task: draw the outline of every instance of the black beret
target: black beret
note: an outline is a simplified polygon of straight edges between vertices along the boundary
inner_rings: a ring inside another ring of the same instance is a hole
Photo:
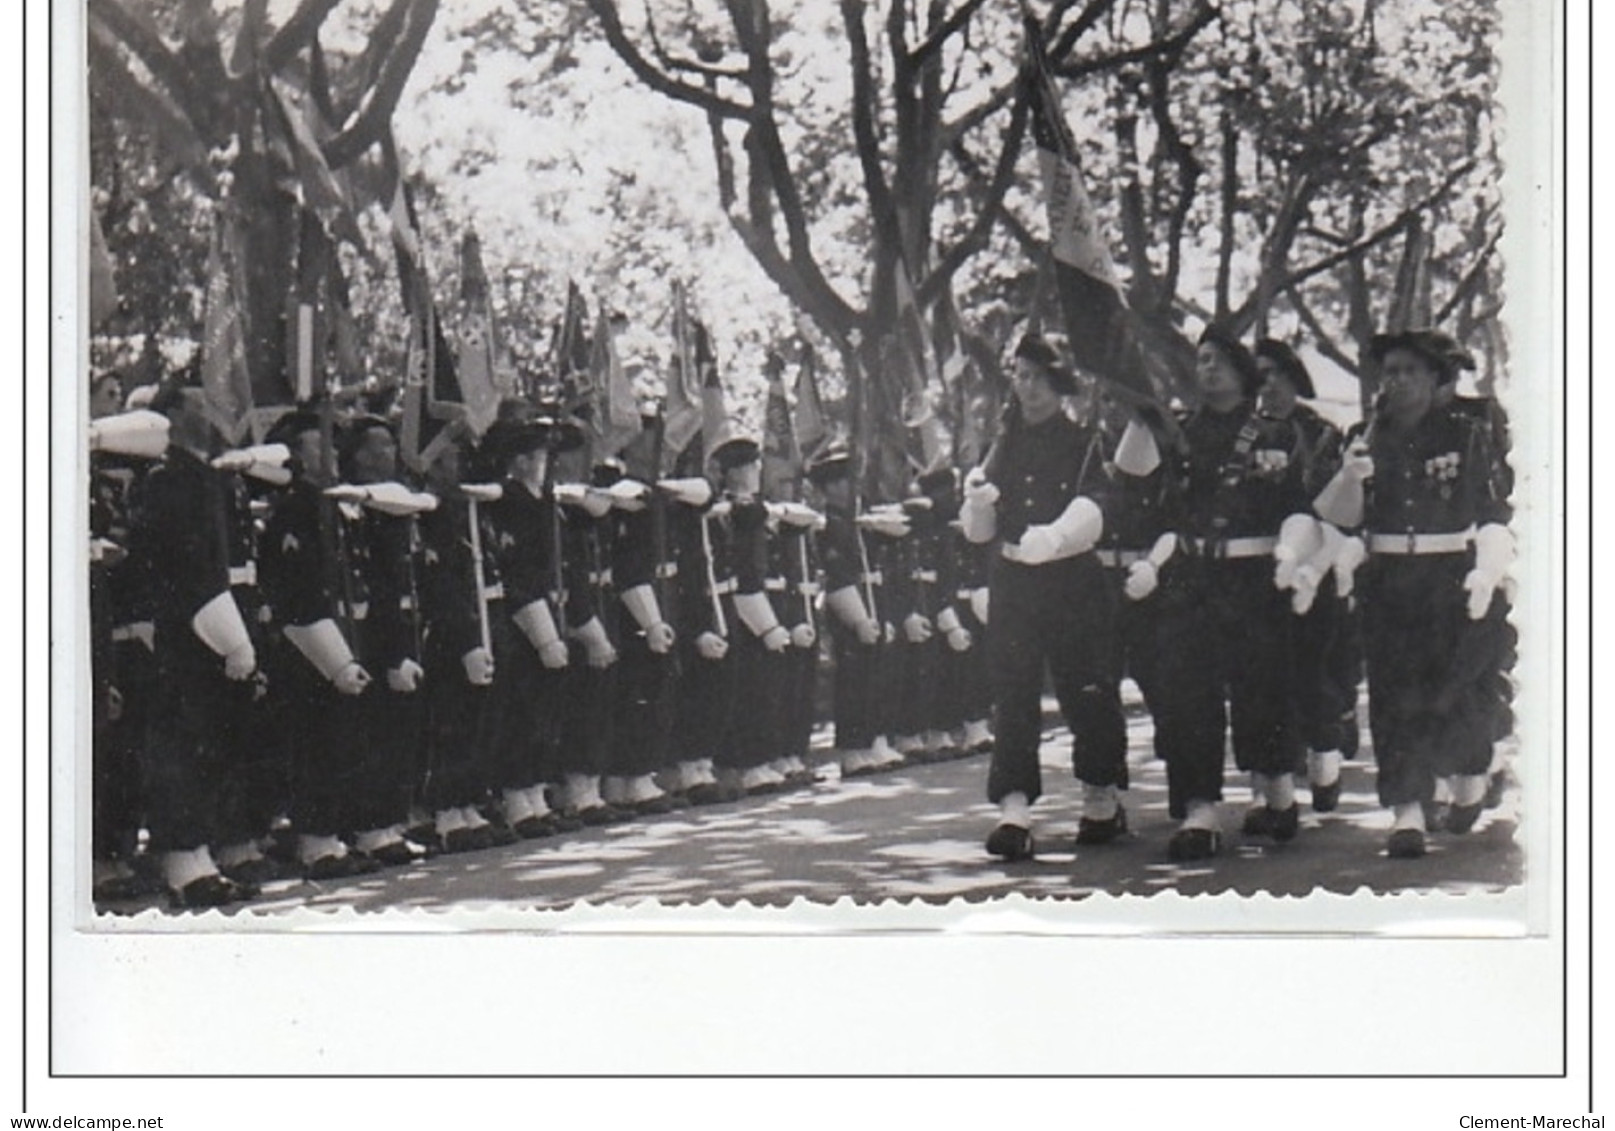
[[[1255,354],[1258,359],[1267,359],[1274,363],[1293,385],[1300,397],[1313,400],[1316,396],[1315,388],[1306,367],[1294,350],[1287,343],[1271,338],[1263,338],[1258,341],[1255,348]]]
[[[321,424],[320,416],[314,409],[307,407],[295,407],[278,417],[265,436],[265,443],[282,443],[292,446],[298,437],[307,432],[320,430]]]
[[[614,457],[609,457],[596,463],[591,472],[591,485],[597,488],[609,488],[623,479],[626,474],[626,465],[622,460]]]
[[[1474,370],[1475,362],[1471,354],[1446,333],[1429,329],[1417,329],[1375,335],[1370,343],[1369,352],[1376,363],[1382,362],[1391,350],[1404,349],[1423,357],[1436,369],[1439,383],[1444,384],[1455,381],[1460,369]]]
[[[756,461],[760,458],[761,448],[757,440],[744,436],[735,436],[721,443],[712,453],[710,458],[725,472]]]
[[[1234,334],[1221,325],[1213,323],[1207,326],[1200,336],[1198,345],[1211,344],[1218,348],[1233,364],[1240,378],[1246,396],[1254,396],[1260,387],[1261,378],[1253,356]]]
[[[843,441],[832,441],[819,450],[807,463],[805,473],[810,481],[820,486],[833,481],[850,476],[852,469],[852,454],[850,449]]]
[[[1050,386],[1057,394],[1066,396],[1075,395],[1078,391],[1076,379],[1071,370],[1064,365],[1058,352],[1048,341],[1040,336],[1028,333],[1022,337],[1015,351],[1015,357],[1033,362],[1046,373]]]

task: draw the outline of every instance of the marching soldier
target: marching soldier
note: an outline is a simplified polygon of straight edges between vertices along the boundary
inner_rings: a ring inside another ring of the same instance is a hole
[[[258,888],[222,876],[209,848],[239,832],[222,823],[218,800],[231,770],[226,742],[244,688],[251,687],[258,670],[257,653],[244,619],[231,593],[228,552],[227,474],[208,465],[218,445],[201,388],[168,388],[156,403],[170,421],[170,444],[164,464],[149,475],[139,537],[151,571],[155,649],[158,664],[145,764],[150,849],[157,854],[175,907],[205,908],[254,897]]]
[[[1466,833],[1483,809],[1499,719],[1507,709],[1500,674],[1510,649],[1505,583],[1512,560],[1507,470],[1488,420],[1454,403],[1452,393],[1460,369],[1474,366],[1471,357],[1449,336],[1431,329],[1376,335],[1369,351],[1380,367],[1381,399],[1372,418],[1352,436],[1341,468],[1317,500],[1319,516],[1344,528],[1362,527],[1369,554],[1361,582],[1371,730],[1378,771],[1379,799],[1394,815],[1386,852],[1393,857],[1421,857],[1426,850],[1425,804],[1432,801],[1438,779],[1446,779],[1451,798],[1444,831]]]
[[[1300,825],[1293,780],[1301,749],[1289,702],[1288,601],[1275,583],[1275,557],[1294,556],[1295,527],[1315,532],[1301,478],[1301,467],[1289,459],[1295,445],[1293,426],[1260,416],[1256,403],[1261,377],[1248,350],[1217,326],[1201,334],[1195,374],[1203,404],[1182,423],[1182,440],[1169,453],[1168,533],[1130,570],[1129,595],[1141,600],[1160,582],[1154,702],[1157,753],[1167,762],[1170,814],[1182,822],[1167,846],[1170,858],[1181,861],[1209,858],[1221,850],[1221,832],[1217,806],[1222,796],[1226,736],[1231,723],[1236,766],[1251,773],[1254,806],[1245,818],[1245,832],[1283,842],[1293,839]],[[1155,452],[1146,452],[1136,465],[1149,471]]]
[[[1106,843],[1126,829],[1119,793],[1127,787],[1126,737],[1119,697],[1114,638],[1117,604],[1093,550],[1103,531],[1104,471],[1102,461],[1092,458],[1091,431],[1063,414],[1061,398],[1077,391],[1074,377],[1046,341],[1029,335],[1018,344],[1014,387],[1015,401],[992,455],[967,477],[960,518],[965,536],[975,543],[1000,542],[999,556],[992,566],[988,642],[994,700],[994,747],[987,785],[988,800],[1000,807],[999,821],[987,840],[987,852],[1007,860],[1029,859],[1035,851],[1029,810],[1041,794],[1040,704],[1045,668],[1053,675],[1056,694],[1073,736],[1073,768],[1085,795],[1078,833],[1080,844]]]
[[[1335,567],[1317,571],[1300,564],[1302,588],[1311,604],[1291,622],[1291,665],[1297,725],[1306,747],[1306,767],[1313,810],[1328,813],[1338,807],[1341,768],[1348,729],[1354,728],[1357,694],[1353,617],[1349,603],[1351,572],[1342,570],[1345,561],[1336,555]],[[1303,362],[1286,343],[1264,338],[1255,347],[1256,362],[1263,379],[1261,398],[1263,415],[1295,425],[1295,445],[1290,457],[1299,467],[1307,498],[1315,497],[1339,467],[1342,437],[1337,429],[1298,399],[1314,399],[1316,392]]]
[[[505,823],[523,838],[543,837],[577,825],[550,810],[546,787],[560,779],[558,736],[564,673],[571,659],[563,634],[566,581],[561,560],[561,516],[552,492],[553,456],[580,447],[584,438],[576,425],[546,418],[495,421],[481,442],[487,466],[503,477],[501,498],[489,506],[505,591],[504,606],[521,639],[496,685],[503,715],[495,777],[502,791],[501,808]]]

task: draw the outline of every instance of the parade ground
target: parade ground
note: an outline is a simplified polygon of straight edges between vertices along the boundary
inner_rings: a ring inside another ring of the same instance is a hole
[[[1240,835],[1239,826],[1249,796],[1242,776],[1230,770],[1222,811],[1225,847],[1215,860],[1176,865],[1166,859],[1166,843],[1176,825],[1167,814],[1165,768],[1151,753],[1151,722],[1137,707],[1129,713],[1131,787],[1126,796],[1130,832],[1115,844],[1078,849],[1074,842],[1081,795],[1070,774],[1070,740],[1048,700],[1045,704],[1044,797],[1035,805],[1037,858],[1007,865],[982,850],[997,811],[983,798],[987,756],[918,765],[842,782],[833,759],[820,762],[818,784],[798,790],[649,816],[471,854],[445,855],[351,880],[318,883],[294,878],[271,883],[257,900],[230,909],[228,915],[270,915],[298,908],[356,910],[561,909],[579,904],[700,903],[783,905],[792,901],[983,900],[1010,894],[1075,899],[1096,892],[1144,896],[1170,889],[1184,895],[1228,892],[1299,897],[1315,891],[1491,893],[1523,882],[1526,862],[1516,836],[1520,797],[1514,788],[1463,837],[1432,833],[1428,856],[1413,860],[1388,859],[1383,848],[1391,816],[1376,803],[1372,755],[1366,748],[1344,768],[1340,806],[1327,815],[1304,808],[1300,836],[1286,845]],[[107,907],[125,913],[164,906],[155,898]],[[816,732],[815,751],[828,760],[829,731]]]

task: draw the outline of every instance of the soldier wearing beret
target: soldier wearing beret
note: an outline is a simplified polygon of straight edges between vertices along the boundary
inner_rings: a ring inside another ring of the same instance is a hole
[[[773,723],[778,753],[769,765],[789,786],[809,785],[818,779],[808,763],[814,719],[819,647],[816,602],[820,590],[816,533],[824,523],[824,516],[792,498],[769,504],[769,573],[765,584],[777,621],[789,628],[790,644],[783,657],[780,686]],[[785,483],[778,490],[795,493],[791,484]]]
[[[1318,514],[1345,529],[1360,528],[1369,553],[1361,578],[1364,643],[1379,799],[1394,815],[1386,852],[1395,857],[1420,857],[1427,850],[1424,806],[1434,798],[1437,780],[1446,779],[1452,800],[1443,831],[1468,832],[1483,808],[1500,716],[1507,711],[1501,676],[1511,644],[1504,587],[1512,561],[1507,469],[1490,419],[1455,404],[1453,392],[1459,370],[1474,365],[1468,354],[1448,335],[1427,329],[1376,335],[1369,352],[1379,367],[1381,394],[1372,418],[1352,434],[1341,469],[1317,499]]]
[[[992,565],[988,654],[993,689],[995,742],[987,785],[988,800],[998,805],[1001,813],[986,845],[989,854],[1013,861],[1034,855],[1030,810],[1041,793],[1040,701],[1046,669],[1073,737],[1073,768],[1085,795],[1078,833],[1084,843],[1104,843],[1126,829],[1119,793],[1127,787],[1126,734],[1119,698],[1115,647],[1116,601],[1093,550],[1103,533],[1106,484],[1102,460],[1094,458],[1090,430],[1064,414],[1062,398],[1078,391],[1073,376],[1047,341],[1028,335],[1017,348],[1014,395],[1004,429],[986,463],[966,477],[960,519],[965,536],[977,544],[998,540],[998,557]]]

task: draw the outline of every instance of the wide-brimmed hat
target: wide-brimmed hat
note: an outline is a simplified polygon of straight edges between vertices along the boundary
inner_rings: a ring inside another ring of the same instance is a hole
[[[1377,365],[1393,350],[1404,349],[1423,357],[1436,369],[1439,385],[1455,381],[1460,370],[1471,370],[1475,368],[1474,357],[1450,335],[1433,329],[1411,329],[1390,333],[1377,334],[1371,340],[1368,352]]]
[[[1240,378],[1243,390],[1247,396],[1254,396],[1261,386],[1261,376],[1250,350],[1241,343],[1236,335],[1221,325],[1214,323],[1204,329],[1198,340],[1199,345],[1212,344],[1222,352],[1233,365]]]
[[[1079,390],[1075,374],[1063,361],[1058,351],[1044,337],[1028,333],[1022,337],[1016,348],[1015,357],[1033,362],[1044,372],[1052,390],[1062,396],[1075,395]]]
[[[736,435],[722,442],[711,454],[711,460],[716,463],[720,470],[726,472],[759,460],[761,456],[761,445],[757,440],[748,436]]]
[[[1254,351],[1257,358],[1272,361],[1290,382],[1300,397],[1313,400],[1316,396],[1315,388],[1306,367],[1292,347],[1280,340],[1268,338],[1258,340]]]

